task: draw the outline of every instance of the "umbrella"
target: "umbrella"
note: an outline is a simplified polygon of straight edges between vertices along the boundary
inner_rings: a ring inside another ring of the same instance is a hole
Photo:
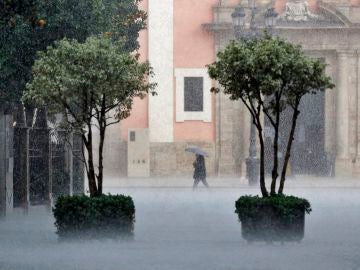
[[[207,157],[209,156],[205,151],[200,148],[196,146],[191,146],[193,147],[189,147],[185,149],[185,151],[200,155]]]

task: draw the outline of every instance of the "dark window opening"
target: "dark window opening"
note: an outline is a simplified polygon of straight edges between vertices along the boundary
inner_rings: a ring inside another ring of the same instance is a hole
[[[184,111],[189,112],[198,112],[203,111],[203,77],[185,77],[184,80]]]
[[[135,140],[135,131],[130,131],[130,141],[134,142]]]

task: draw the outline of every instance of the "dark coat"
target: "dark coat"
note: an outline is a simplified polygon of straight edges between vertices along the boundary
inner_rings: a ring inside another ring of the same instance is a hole
[[[205,179],[206,177],[206,172],[205,161],[204,156],[198,155],[195,162],[193,164],[194,168],[195,168],[193,176],[194,179]]]

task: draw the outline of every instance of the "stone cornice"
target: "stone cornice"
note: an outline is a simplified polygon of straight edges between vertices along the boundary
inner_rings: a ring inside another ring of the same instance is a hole
[[[339,58],[340,57],[347,57],[349,55],[354,55],[352,54],[356,53],[357,50],[355,49],[337,49],[336,52]]]
[[[301,24],[301,22],[293,24],[285,21],[279,22],[278,29],[324,29],[332,29],[345,28],[360,29],[360,23],[354,23],[339,10],[338,10],[336,5],[332,4],[324,3],[323,1],[319,0],[318,5],[319,9],[323,10],[324,13],[334,18],[334,23],[330,23],[326,21],[319,20],[318,22],[314,21],[314,25],[309,22]],[[214,20],[215,21],[211,23],[203,24],[203,28],[210,32],[223,31],[230,31],[232,28],[231,17],[231,13],[235,6],[224,6],[220,4],[213,6]],[[259,11],[261,15],[268,8],[272,5],[268,5],[263,7]],[[228,14],[228,18],[224,20],[224,13],[226,17],[227,12]],[[315,25],[318,23],[320,25]]]
[[[305,50],[316,50],[323,51],[327,50],[330,51],[347,50],[351,51],[360,50],[360,28],[320,28],[316,29],[302,28],[283,28],[281,29],[275,29],[275,34],[297,44],[301,44]],[[229,40],[234,39],[232,25],[230,24],[224,24],[220,25],[214,25],[217,27],[210,30],[215,34],[223,37],[221,39]]]
[[[353,24],[350,26],[331,26],[313,27],[307,26],[309,27],[304,27],[298,26],[300,27],[294,26],[280,26],[275,28],[275,29],[282,30],[301,30],[299,31],[306,30],[310,31],[313,30],[338,30],[340,29],[346,31],[355,29],[360,31],[360,23],[355,23],[357,24]],[[207,23],[202,25],[203,29],[210,32],[227,31],[232,31],[233,27],[232,23]],[[261,27],[258,28],[261,29]]]

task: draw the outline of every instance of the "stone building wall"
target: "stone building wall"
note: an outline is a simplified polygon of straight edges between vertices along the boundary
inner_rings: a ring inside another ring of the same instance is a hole
[[[205,159],[207,172],[207,176],[214,176],[216,173],[215,168],[215,145],[211,143],[197,142],[177,142],[173,143],[150,143],[150,176],[160,176],[167,177],[165,176],[178,177],[192,177],[193,171],[193,163],[195,159],[195,155],[184,151],[186,148],[192,145],[196,145],[206,151],[209,155],[209,157]]]
[[[341,175],[360,175],[360,111],[360,15],[360,0],[325,0],[317,2],[317,10],[325,13],[334,19],[335,24],[293,25],[279,25],[274,33],[296,44],[301,44],[309,56],[322,59],[328,64],[326,73],[333,78],[336,88],[325,92],[325,136],[324,141],[326,153],[330,156],[336,158],[336,174]],[[211,155],[206,160],[209,175],[229,176],[238,175],[245,176],[245,160],[248,155],[250,131],[250,115],[241,103],[230,101],[227,96],[220,94],[216,96],[216,103],[214,108],[216,128],[215,143],[193,142],[182,142],[171,140],[156,141],[150,140],[150,176],[191,176],[193,170],[192,165],[194,157],[184,152],[185,147],[193,144],[204,148]],[[231,15],[235,6],[240,3],[244,5],[248,2],[244,0],[221,0],[213,8],[213,22],[205,24],[204,28],[213,35],[215,43],[215,52],[222,50],[234,36]],[[120,171],[119,158],[126,157],[127,145],[125,141],[119,142],[116,137],[117,142],[110,142],[109,146],[110,152],[109,157],[117,157],[117,165],[110,162],[107,166]],[[258,25],[263,25],[263,15],[265,11],[275,1],[265,0],[259,1]],[[284,5],[287,0],[276,0]],[[307,1],[314,7],[315,0]],[[126,158],[120,162],[126,162]]]
[[[322,1],[325,3],[318,2],[318,8],[329,16],[333,16],[334,24],[328,26],[324,24],[315,24],[311,27],[299,24],[292,26],[278,26],[274,33],[296,44],[301,44],[308,55],[317,58],[324,59],[328,65],[326,72],[332,77],[336,85],[335,89],[326,91],[325,96],[325,150],[332,156],[336,156],[336,166],[335,171],[337,175],[360,175],[359,138],[360,117],[359,113],[360,77],[359,57],[360,51],[360,26],[356,18],[360,11],[359,7],[351,6],[349,1],[336,2]],[[243,111],[238,115],[239,111],[234,110],[234,106],[228,102],[224,96],[218,96],[218,104],[224,104],[223,108],[217,114],[218,118],[217,122],[219,139],[217,141],[219,161],[219,173],[223,165],[224,171],[233,171],[233,166],[240,161],[235,161],[235,157],[244,155],[248,147],[248,128],[246,124],[247,113]],[[214,8],[214,23],[204,27],[213,33],[216,41],[217,51],[223,49],[230,40],[234,39],[231,21],[231,15],[234,5],[228,1],[222,1],[221,5]],[[242,126],[236,129],[242,128],[241,136],[235,133],[234,122],[228,119],[243,122]],[[243,150],[236,149],[228,145],[235,145],[234,139],[242,141]],[[233,117],[230,116],[233,111]]]

